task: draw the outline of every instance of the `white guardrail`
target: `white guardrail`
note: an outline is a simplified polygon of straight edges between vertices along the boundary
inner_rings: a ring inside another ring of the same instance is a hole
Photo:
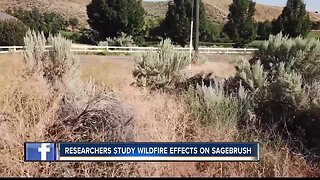
[[[138,53],[151,51],[155,51],[159,48],[155,47],[131,47],[109,46],[101,46],[79,45],[73,45],[72,47],[72,51],[75,52],[85,52],[83,53],[92,52],[104,52],[125,53]],[[250,54],[257,50],[258,49],[248,48],[199,48],[199,52],[202,54]],[[24,46],[0,46],[0,54],[18,52],[23,52],[24,50]],[[190,48],[173,48],[179,51],[190,51]],[[50,48],[50,46],[46,46],[46,48]]]

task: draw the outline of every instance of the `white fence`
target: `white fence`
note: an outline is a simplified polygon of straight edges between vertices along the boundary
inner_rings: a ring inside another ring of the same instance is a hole
[[[85,53],[92,52],[104,52],[125,53],[136,53],[152,51],[155,51],[159,48],[155,47],[131,47],[109,46],[101,46],[79,45],[73,45],[72,47],[72,51],[77,52],[81,52]],[[199,48],[199,52],[202,54],[250,54],[257,50],[258,49],[248,48]],[[0,46],[0,54],[2,53],[19,52],[23,52],[24,50],[24,46]],[[189,52],[191,48],[175,48],[176,50]],[[45,47],[50,49],[50,46]]]

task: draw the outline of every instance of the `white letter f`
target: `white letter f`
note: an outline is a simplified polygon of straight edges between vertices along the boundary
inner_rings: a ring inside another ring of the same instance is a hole
[[[42,153],[41,154],[41,160],[43,161],[47,160],[47,156],[46,158],[47,152],[50,152],[50,148],[47,147],[50,146],[50,143],[42,143],[40,148],[38,148],[38,152]]]

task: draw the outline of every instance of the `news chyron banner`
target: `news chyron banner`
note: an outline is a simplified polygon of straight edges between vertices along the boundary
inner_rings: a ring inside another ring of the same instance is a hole
[[[237,161],[252,162],[259,161],[259,143],[35,143],[25,143],[24,147],[25,155],[24,157],[26,162],[51,161],[59,161],[63,162],[66,161],[70,162],[75,161],[141,161],[147,162],[184,161],[227,161],[232,162]]]

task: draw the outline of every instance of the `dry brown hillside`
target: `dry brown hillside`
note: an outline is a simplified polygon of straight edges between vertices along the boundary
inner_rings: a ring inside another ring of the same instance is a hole
[[[67,17],[78,17],[85,24],[87,19],[86,10],[86,5],[92,0],[0,0],[0,11],[3,11],[10,7],[21,7],[26,9],[30,9],[33,7],[37,7],[42,11],[57,12]],[[203,0],[204,4],[205,3],[208,15],[212,20],[220,23],[225,22],[228,14],[228,8],[232,0]],[[259,21],[267,20],[271,20],[277,17],[281,12],[283,8],[280,7],[269,6],[258,4],[256,6],[256,20]],[[167,9],[167,2],[144,2],[143,5],[146,10],[146,14],[149,16],[157,16],[164,17]],[[320,20],[320,14],[310,13],[311,19],[314,20]]]
[[[36,7],[41,10],[39,11],[45,12],[43,11],[52,12],[56,12],[66,17],[78,17],[81,21],[81,22],[85,23],[87,18],[86,11],[86,5],[92,0],[0,0],[0,11],[4,11],[10,7],[10,8],[14,8],[14,7],[18,8],[20,7],[24,9],[30,9],[34,7]]]
[[[229,6],[232,2],[232,0],[203,0],[203,1],[206,5],[207,12],[210,17],[213,17],[213,20],[219,22],[225,22],[227,18],[227,16],[229,12]],[[283,8],[281,7],[273,6],[269,6],[260,4],[256,4],[256,14],[255,19],[258,21],[271,20],[277,18],[281,13]],[[315,21],[319,21],[320,19],[320,14],[317,14],[313,12],[310,12],[310,14],[311,20]]]

